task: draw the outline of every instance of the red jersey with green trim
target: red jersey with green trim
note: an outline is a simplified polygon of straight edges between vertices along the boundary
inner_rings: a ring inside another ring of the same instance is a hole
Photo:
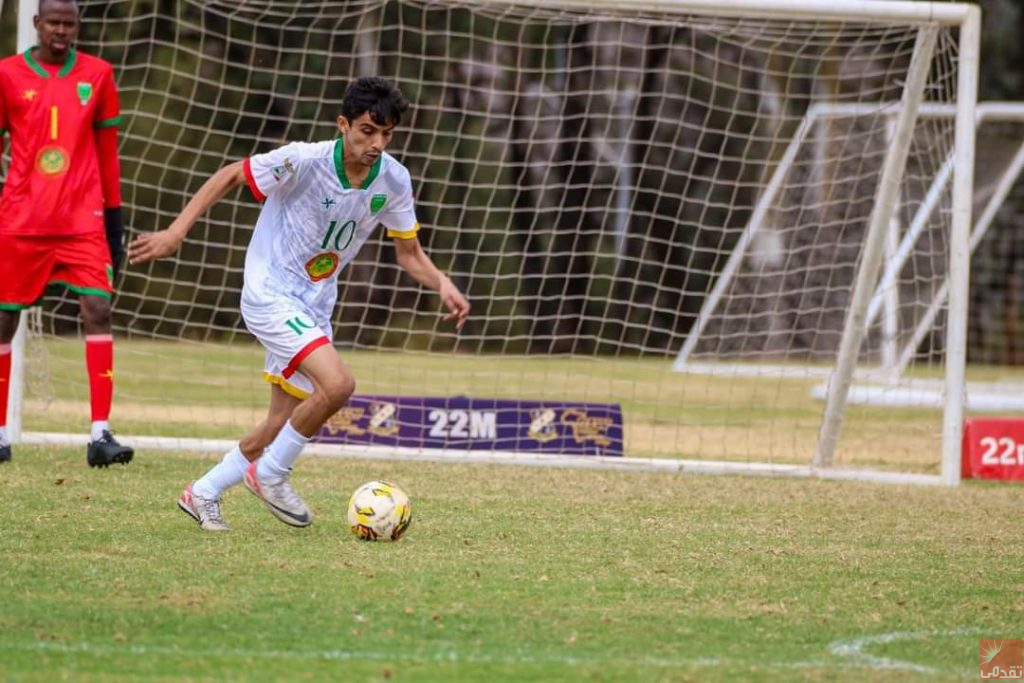
[[[119,124],[120,106],[111,64],[101,59],[72,50],[63,66],[41,64],[32,57],[31,50],[0,60],[0,134],[5,131],[11,142],[11,161],[0,200],[0,233],[28,235],[64,235],[103,231],[104,199],[94,130]]]

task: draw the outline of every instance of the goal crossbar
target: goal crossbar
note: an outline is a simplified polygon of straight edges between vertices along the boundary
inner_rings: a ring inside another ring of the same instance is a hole
[[[964,3],[918,2],[903,0],[838,0],[834,1],[810,0],[641,0],[624,5],[614,0],[559,0],[556,5],[547,0],[460,0],[460,4],[474,4],[492,6],[511,5],[542,8],[555,7],[572,11],[628,10],[635,12],[683,12],[695,15],[736,18],[765,18],[789,20],[838,20],[856,17],[862,21],[883,23],[892,21],[907,22],[928,22],[942,25],[957,26],[981,16],[977,7]]]

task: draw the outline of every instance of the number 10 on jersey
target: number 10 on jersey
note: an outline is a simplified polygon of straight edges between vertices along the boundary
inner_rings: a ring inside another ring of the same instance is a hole
[[[325,250],[333,247],[334,251],[339,252],[344,251],[349,245],[354,237],[356,221],[350,220],[343,223],[338,227],[339,221],[333,220],[329,223],[326,234],[320,247]]]

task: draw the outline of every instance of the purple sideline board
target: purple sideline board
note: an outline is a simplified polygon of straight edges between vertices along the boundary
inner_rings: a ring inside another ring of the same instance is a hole
[[[618,404],[554,402],[443,397],[357,396],[332,417],[312,440],[319,443],[358,444],[420,448],[512,451],[576,455],[623,456],[623,425],[621,409]]]

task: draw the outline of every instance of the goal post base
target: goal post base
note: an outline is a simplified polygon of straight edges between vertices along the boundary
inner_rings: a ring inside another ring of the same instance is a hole
[[[939,476],[854,468],[815,468],[810,466],[749,462],[709,461],[683,459],[606,456],[568,456],[518,452],[441,449],[419,449],[373,446],[351,446],[332,444],[309,444],[305,450],[306,454],[327,457],[390,461],[424,462],[458,464],[491,464],[603,471],[777,477],[867,482],[885,484],[932,486],[944,484]],[[203,452],[226,452],[238,442],[234,440],[120,435],[123,441],[139,449]],[[49,432],[23,432],[21,443],[37,445],[84,446],[87,440],[83,435]]]
[[[855,384],[849,389],[848,403],[858,405],[936,410],[945,409],[945,390],[943,382],[938,380],[905,380],[895,383]],[[1024,397],[1019,386],[1002,386],[992,383],[968,384],[965,391],[964,411],[987,413],[998,412],[1024,412]],[[827,383],[812,388],[812,395],[815,399],[824,400],[827,394]]]

